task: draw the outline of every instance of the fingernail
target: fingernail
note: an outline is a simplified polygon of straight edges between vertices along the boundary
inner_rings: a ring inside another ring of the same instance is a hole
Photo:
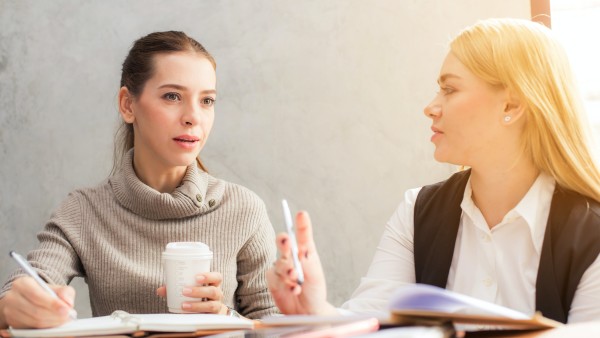
[[[183,288],[182,290],[182,294],[184,295],[188,295],[192,293],[192,289],[190,288]]]
[[[201,282],[205,280],[207,278],[203,275],[199,275],[197,276],[196,277],[196,281]]]
[[[191,304],[187,303],[182,303],[182,309],[187,310],[191,309]]]

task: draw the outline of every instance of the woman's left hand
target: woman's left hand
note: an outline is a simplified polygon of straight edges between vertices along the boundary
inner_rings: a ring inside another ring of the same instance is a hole
[[[219,314],[224,315],[228,313],[228,307],[222,303],[223,293],[220,287],[222,280],[222,275],[218,272],[208,272],[196,275],[196,281],[197,285],[183,288],[183,296],[199,299],[196,301],[187,301],[182,303],[182,310],[187,312],[206,313]],[[166,297],[166,286],[162,286],[157,289],[157,296]]]

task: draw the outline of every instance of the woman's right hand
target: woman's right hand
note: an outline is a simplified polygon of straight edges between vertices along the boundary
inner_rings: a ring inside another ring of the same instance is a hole
[[[267,271],[267,280],[270,292],[276,304],[284,314],[336,314],[337,312],[333,306],[327,302],[326,282],[321,264],[313,239],[311,222],[307,212],[301,211],[296,216],[296,225],[297,231],[296,236],[298,244],[298,257],[304,273],[304,282],[301,286],[297,282],[297,275],[293,263],[290,240],[289,236],[285,233],[280,233],[276,240],[279,253],[279,257],[272,267]]]
[[[48,328],[57,326],[65,323],[70,320],[69,312],[73,307],[75,296],[75,290],[69,286],[57,286],[49,285],[56,293],[60,299],[56,299],[49,294],[30,277],[26,276],[14,280],[11,288],[0,301],[0,328],[5,328],[8,326],[15,328]]]

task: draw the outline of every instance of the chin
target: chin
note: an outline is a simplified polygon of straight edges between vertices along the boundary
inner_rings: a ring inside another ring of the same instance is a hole
[[[438,162],[447,162],[446,158],[443,153],[436,148],[433,155],[434,159]]]
[[[455,165],[464,165],[461,163],[463,163],[462,159],[450,156],[446,153],[441,152],[436,149],[434,153],[434,158],[437,162],[450,164]]]
[[[176,166],[189,166],[195,163],[196,163],[196,156],[182,156],[175,159],[173,159],[172,163]]]

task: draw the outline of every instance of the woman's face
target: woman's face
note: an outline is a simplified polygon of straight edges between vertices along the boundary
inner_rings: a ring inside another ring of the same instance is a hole
[[[154,57],[154,75],[145,83],[142,93],[133,101],[132,106],[133,115],[135,156],[142,160],[145,165],[158,165],[165,168],[181,166],[187,166],[193,163],[206,142],[212,128],[214,119],[214,105],[216,98],[216,73],[210,61],[199,54],[184,52],[159,54]]]
[[[434,158],[438,161],[461,165],[472,166],[478,162],[489,158],[498,147],[502,145],[503,121],[507,100],[507,93],[505,89],[494,88],[476,76],[470,71],[450,52],[443,63],[438,81],[440,89],[433,101],[424,109],[425,115],[432,119],[432,127],[433,135],[431,139],[435,146]]]

